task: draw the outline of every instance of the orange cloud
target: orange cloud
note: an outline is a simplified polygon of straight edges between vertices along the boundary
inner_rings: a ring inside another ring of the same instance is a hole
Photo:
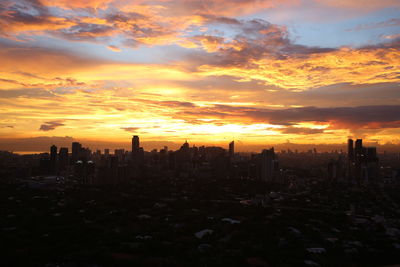
[[[314,0],[317,2],[323,5],[338,8],[362,9],[372,10],[377,9],[381,9],[391,7],[400,7],[400,5],[399,1],[395,0],[378,0],[380,1],[372,0],[354,0],[350,1],[344,0]]]
[[[117,52],[121,52],[121,49],[116,46],[112,45],[110,45],[106,47],[112,51]]]
[[[341,83],[360,84],[368,84],[388,82],[399,82],[400,80],[398,73],[400,69],[400,51],[395,42],[393,45],[361,48],[359,49],[352,49],[346,48],[325,52],[287,55],[285,59],[280,59],[278,53],[278,59],[275,55],[265,56],[265,58],[257,58],[253,57],[252,51],[244,50],[242,54],[234,54],[231,56],[228,52],[225,56],[227,60],[220,64],[209,65],[205,64],[199,67],[201,74],[205,76],[220,76],[229,75],[241,81],[257,80],[263,82],[267,85],[274,85],[281,88],[296,90],[305,90],[318,87]],[[240,60],[241,64],[229,64],[230,59],[234,62],[236,56],[240,56]]]
[[[103,8],[107,7],[108,4],[114,0],[41,0],[42,3],[47,6],[61,7],[68,8],[89,8],[96,9]]]

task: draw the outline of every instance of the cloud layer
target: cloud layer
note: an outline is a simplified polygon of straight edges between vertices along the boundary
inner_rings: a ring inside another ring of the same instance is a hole
[[[399,1],[386,1],[274,0],[203,1],[195,0],[161,1],[129,0],[120,1],[80,0],[5,0],[0,3],[0,116],[0,137],[14,137],[39,136],[45,133],[67,135],[82,138],[122,140],[137,132],[149,140],[158,140],[162,137],[175,141],[191,136],[200,142],[210,141],[225,142],[226,138],[244,140],[255,143],[279,142],[294,138],[304,142],[340,142],[348,136],[356,134],[386,142],[398,142],[400,105],[400,33],[396,28],[400,21],[389,12],[400,9]],[[342,32],[369,36],[362,45],[320,46],[299,42],[299,35],[313,33],[317,39],[340,39],[329,31],[330,27],[340,28]],[[309,14],[312,9],[334,14],[351,14],[350,22],[338,15],[334,26],[330,21],[321,21],[320,25],[308,25],[310,20],[292,22],[283,18],[295,11],[302,15]],[[276,12],[283,17],[274,21],[266,20],[265,12]],[[314,27],[326,27],[326,32],[313,32]]]

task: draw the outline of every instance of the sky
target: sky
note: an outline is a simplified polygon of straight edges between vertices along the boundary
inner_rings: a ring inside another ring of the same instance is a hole
[[[266,146],[282,143],[315,144],[338,144],[346,142],[346,138],[360,138],[380,144],[400,144],[400,1],[396,0],[183,0],[14,0],[1,0],[0,6],[0,145],[21,140],[59,140],[63,138],[86,141],[129,143],[132,135],[139,135],[145,142],[182,142],[187,139],[191,144],[226,145],[231,139],[241,144]]]

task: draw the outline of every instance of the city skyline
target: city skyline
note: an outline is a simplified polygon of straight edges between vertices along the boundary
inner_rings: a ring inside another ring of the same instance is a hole
[[[138,149],[149,152],[155,149],[160,150],[167,147],[171,150],[176,150],[180,148],[183,143],[189,142],[191,147],[221,147],[230,152],[231,145],[234,146],[233,152],[250,153],[257,153],[268,147],[275,147],[278,151],[285,150],[289,150],[301,152],[307,152],[311,150],[316,150],[323,153],[336,151],[342,153],[348,150],[348,143],[343,139],[341,143],[335,144],[309,144],[295,143],[288,140],[284,143],[262,143],[253,145],[246,143],[246,140],[228,140],[222,143],[209,142],[211,143],[191,142],[193,140],[185,139],[180,142],[162,141],[150,141],[141,139],[140,143],[141,147],[137,147],[137,141],[134,150],[132,138],[139,137],[138,135],[133,135],[125,142],[115,142],[111,143],[106,141],[83,140],[75,139],[71,137],[46,137],[28,138],[15,141],[18,139],[6,139],[6,142],[0,143],[0,150],[12,152],[19,154],[34,154],[47,153],[50,147],[54,145],[58,147],[63,147],[73,149],[73,144],[80,144],[93,151],[103,151],[108,150],[111,152],[115,150],[138,151]],[[364,141],[365,145],[376,147],[379,153],[398,153],[400,150],[400,146],[396,144],[381,144],[375,141]]]
[[[187,138],[192,144],[225,146],[234,139],[236,151],[249,151],[279,144],[346,146],[346,138],[362,138],[369,143],[377,143],[397,150],[400,144],[400,41],[399,20],[400,2],[391,0],[339,1],[328,0],[204,1],[181,1],[91,0],[87,1],[43,0],[8,0],[0,2],[0,150],[23,151],[24,143],[37,142],[37,147],[48,147],[49,143],[58,145],[75,141],[92,144],[100,143],[107,147],[128,145],[131,135],[141,135],[145,149],[179,145]]]

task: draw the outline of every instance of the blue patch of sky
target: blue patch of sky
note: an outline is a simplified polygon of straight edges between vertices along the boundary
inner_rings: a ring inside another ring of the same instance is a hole
[[[332,23],[332,22],[317,24],[315,23],[299,22],[288,28],[296,43],[310,46],[333,47],[347,46],[358,47],[366,45],[372,45],[380,43],[384,41],[383,36],[386,35],[395,34],[400,32],[398,27],[381,27],[361,29],[355,29],[360,25],[374,25],[378,23],[387,21],[398,16],[398,11],[390,10],[384,10],[384,11],[368,14],[362,17],[354,18]]]
[[[270,9],[261,11],[258,13],[242,17],[243,19],[259,18],[267,20],[269,22],[287,26],[290,38],[294,43],[308,46],[331,47],[337,47],[346,46],[359,47],[365,45],[372,45],[385,41],[383,35],[397,34],[400,32],[399,27],[384,27],[359,30],[351,30],[360,25],[370,25],[399,17],[400,8],[384,9],[369,13],[359,14],[346,12],[336,9],[321,9],[317,7],[302,7],[283,9]]]
[[[124,63],[150,64],[154,63],[157,64],[168,63],[171,59],[170,55],[174,55],[173,60],[178,60],[177,56],[182,48],[173,45],[155,46],[147,47],[149,46],[139,46],[135,48],[121,46],[122,40],[121,38],[113,38],[108,42],[97,43],[89,42],[81,42],[69,41],[62,39],[45,36],[37,36],[29,43],[32,45],[52,49],[54,48],[75,54],[106,60]],[[107,48],[108,45],[113,45],[121,49],[121,52],[114,52]]]

